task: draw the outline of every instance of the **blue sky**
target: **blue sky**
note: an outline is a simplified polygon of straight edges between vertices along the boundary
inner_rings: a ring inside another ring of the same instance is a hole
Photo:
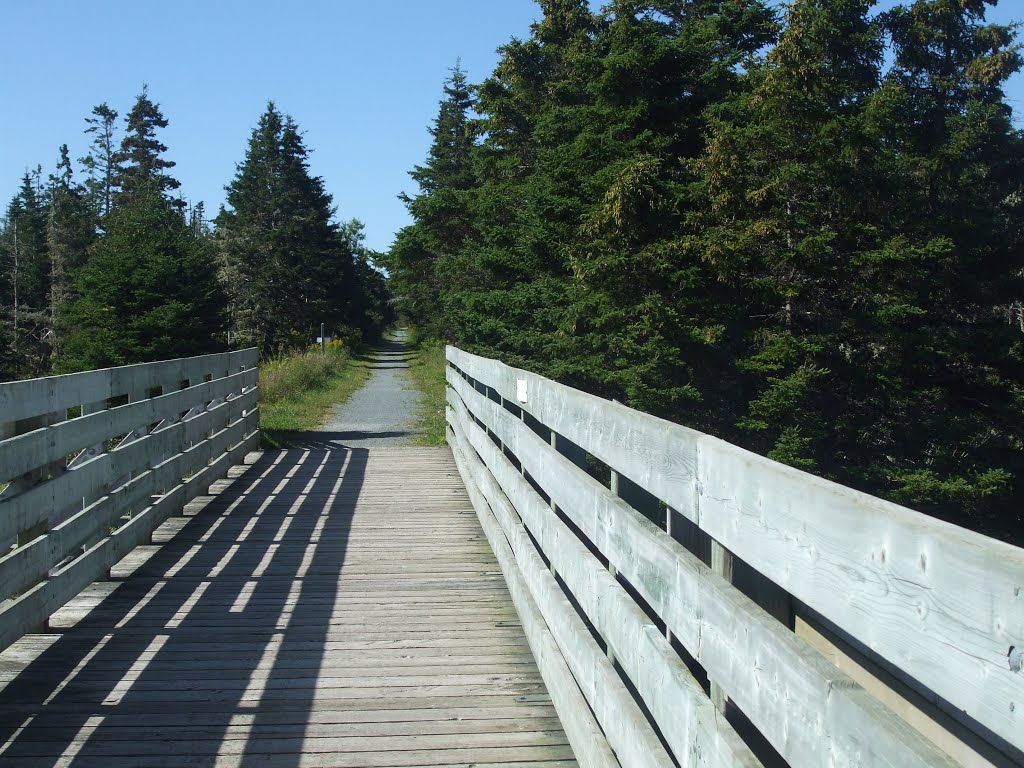
[[[124,115],[145,81],[171,124],[161,134],[187,199],[205,202],[210,215],[218,210],[251,131],[269,98],[294,117],[304,131],[314,173],[323,177],[343,220],[355,217],[365,222],[368,246],[386,251],[396,230],[409,221],[397,193],[416,189],[406,172],[425,159],[443,80],[458,57],[474,83],[488,76],[498,59],[495,49],[513,36],[526,37],[539,8],[532,0],[392,0],[378,3],[352,0],[199,0],[2,0],[5,34],[0,49],[0,70],[4,77],[4,118],[0,123],[0,204],[6,205],[26,168],[42,163],[45,173],[54,165],[59,145],[67,142],[75,159],[85,153],[84,119],[96,104],[105,101]],[[1003,0],[989,18],[1000,22],[1024,15],[1016,0]],[[1024,117],[1024,76],[1017,75],[1008,92],[1012,104]]]

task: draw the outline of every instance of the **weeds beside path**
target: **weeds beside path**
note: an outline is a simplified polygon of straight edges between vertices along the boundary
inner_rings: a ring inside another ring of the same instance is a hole
[[[418,414],[417,427],[420,433],[415,439],[415,444],[433,446],[446,444],[446,430],[445,370],[446,364],[444,346],[437,342],[422,342],[417,348],[414,356],[410,362],[409,374],[416,386],[423,394],[422,403]]]
[[[332,406],[343,403],[365,384],[372,374],[369,359],[342,349],[329,349],[324,355],[318,350],[271,361],[262,365],[259,376],[262,444],[268,448],[285,448],[291,446],[286,433],[316,430],[324,421]]]

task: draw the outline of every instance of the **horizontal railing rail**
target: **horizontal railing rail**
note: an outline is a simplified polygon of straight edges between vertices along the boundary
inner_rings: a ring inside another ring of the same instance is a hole
[[[537,614],[530,642],[551,644],[541,667],[581,764],[588,765],[755,765],[780,759],[792,766],[953,766],[979,756],[996,764],[1014,764],[1024,743],[1021,719],[1024,680],[1006,665],[1007,646],[1024,638],[1024,551],[749,453],[726,442],[449,346],[447,356],[449,441],[489,539],[495,548],[521,613]],[[903,696],[911,701],[909,713],[890,710]]]
[[[259,444],[257,350],[246,350],[0,384],[0,600],[0,651],[27,632],[43,627],[51,614],[104,574],[137,545],[146,541],[160,524],[180,510]]]

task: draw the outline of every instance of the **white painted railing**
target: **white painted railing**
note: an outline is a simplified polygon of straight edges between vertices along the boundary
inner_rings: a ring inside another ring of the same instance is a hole
[[[580,762],[583,766],[753,765],[781,761],[792,766],[927,766],[1016,764],[1024,747],[1024,677],[1007,668],[1007,646],[1024,642],[1024,551],[749,453],[728,443],[449,346],[447,356],[449,440],[481,521],[501,564],[544,677]]]
[[[257,350],[239,351],[0,384],[0,486],[6,485],[0,495],[0,650],[25,633],[45,624],[49,616],[151,535],[155,528],[199,495],[258,444]]]

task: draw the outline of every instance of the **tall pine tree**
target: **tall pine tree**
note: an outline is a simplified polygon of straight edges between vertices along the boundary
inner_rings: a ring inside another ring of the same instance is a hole
[[[114,174],[110,186],[117,189],[120,196],[129,198],[140,190],[149,191],[154,188],[163,195],[178,209],[185,208],[185,202],[171,193],[180,187],[180,182],[165,172],[176,165],[162,156],[168,148],[157,139],[156,130],[168,127],[168,121],[163,115],[158,105],[149,98],[148,86],[144,85],[132,109],[125,118],[126,128],[119,150],[114,158],[115,164]]]
[[[86,190],[75,182],[67,144],[60,147],[60,157],[55,174],[50,175],[50,200],[46,232],[46,241],[51,274],[49,304],[50,334],[48,338],[51,354],[59,357],[61,344],[67,329],[64,316],[69,306],[78,296],[73,283],[77,273],[86,262],[88,249],[95,239],[94,214],[89,203]]]
[[[122,200],[106,219],[106,235],[93,247],[90,259],[78,274],[77,287],[80,297],[67,309],[66,318],[70,330],[58,363],[60,371],[80,370],[204,354],[225,349],[224,297],[216,278],[216,265],[210,244],[194,236],[175,207],[156,185],[136,187],[130,196]]]
[[[400,308],[422,333],[438,337],[451,336],[457,303],[452,296],[477,287],[473,266],[465,253],[476,236],[473,224],[472,203],[478,183],[472,164],[474,132],[470,117],[473,106],[473,98],[464,72],[457,63],[444,85],[444,97],[440,104],[437,118],[429,131],[433,139],[426,163],[409,172],[421,190],[415,197],[401,195],[416,223],[398,234],[388,265],[394,290],[398,296]]]
[[[87,176],[85,183],[95,215],[99,218],[106,215],[110,211],[115,191],[115,180],[117,169],[117,151],[118,145],[116,124],[118,113],[105,102],[93,108],[91,116],[86,118],[87,127],[84,133],[92,135],[89,153],[79,160]]]
[[[244,161],[238,165],[235,178],[227,188],[227,207],[222,209],[216,220],[221,279],[230,300],[232,343],[238,346],[255,345],[265,355],[310,343],[324,322],[336,336],[346,327],[363,327],[365,318],[355,316],[353,298],[359,294],[349,241],[342,237],[333,218],[334,211],[322,179],[309,174],[308,152],[294,119],[282,115],[271,101],[252,134]]]

